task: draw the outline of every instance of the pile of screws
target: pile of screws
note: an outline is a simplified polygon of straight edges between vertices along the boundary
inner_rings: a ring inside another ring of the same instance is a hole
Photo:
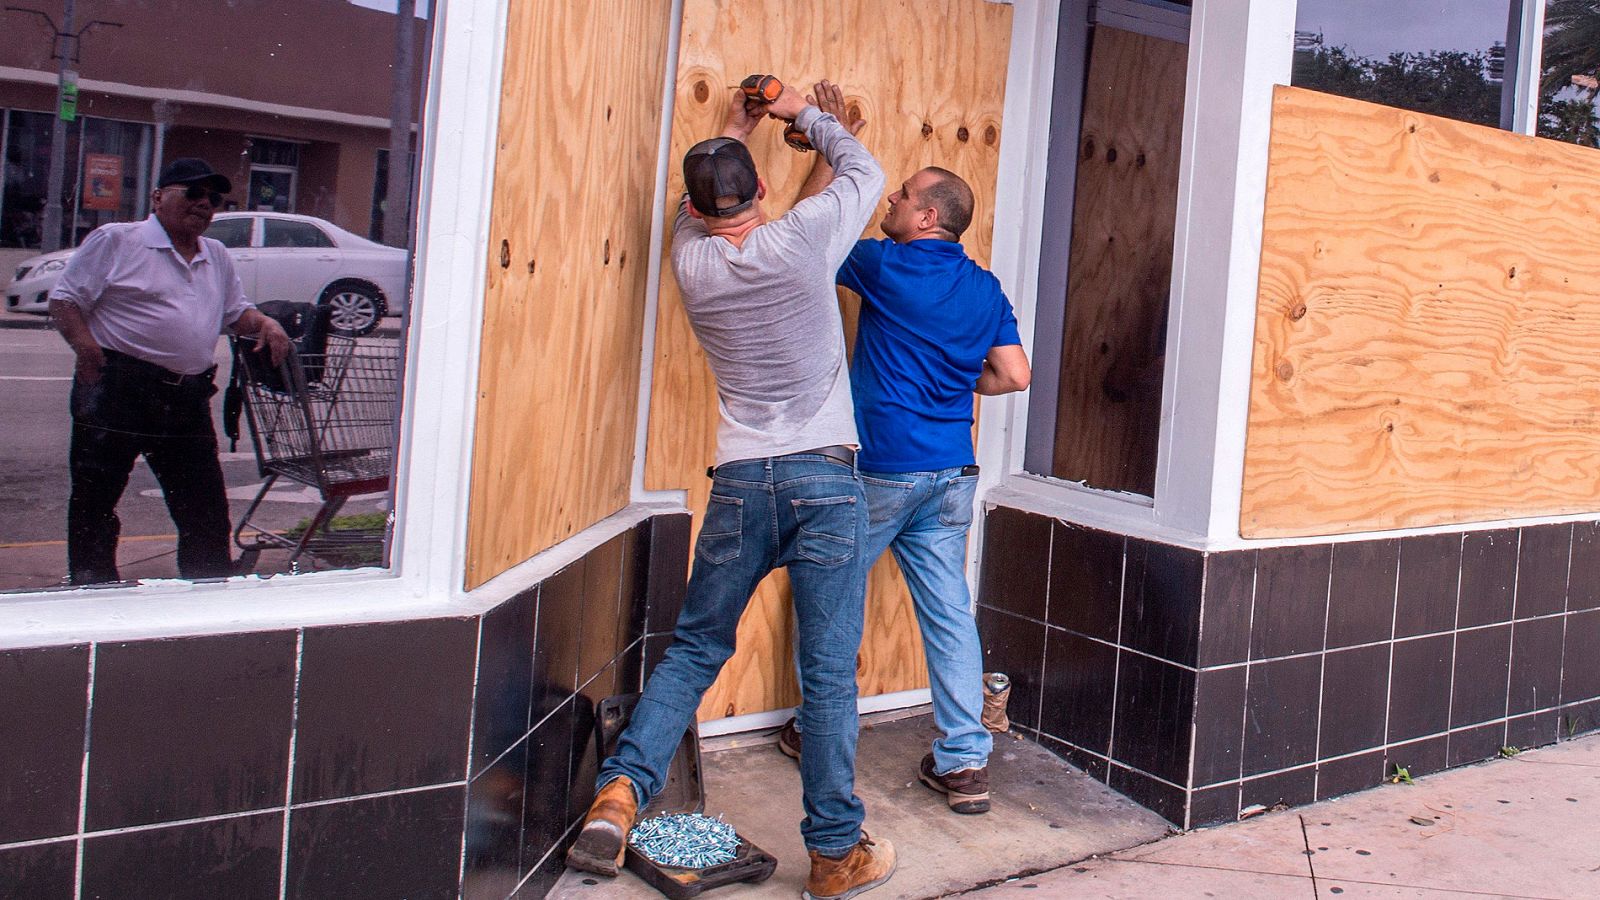
[[[698,814],[671,814],[646,819],[634,827],[629,837],[629,844],[656,864],[680,868],[701,869],[734,861],[740,841],[733,827],[719,818],[714,819]]]

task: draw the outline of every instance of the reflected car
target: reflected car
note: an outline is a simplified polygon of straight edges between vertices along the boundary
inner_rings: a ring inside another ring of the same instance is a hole
[[[408,251],[367,240],[320,218],[282,213],[256,212],[217,213],[206,235],[222,242],[233,257],[246,295],[254,301],[285,300],[329,306],[331,326],[340,333],[358,337],[374,330],[384,316],[403,313],[408,295]],[[74,251],[69,249],[29,258],[18,266],[11,286],[6,290],[5,307],[10,312],[48,314],[47,296]]]

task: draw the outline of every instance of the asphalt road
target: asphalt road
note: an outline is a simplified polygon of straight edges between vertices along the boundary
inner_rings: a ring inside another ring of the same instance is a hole
[[[70,426],[67,410],[74,356],[58,336],[48,329],[0,329],[0,547],[64,540],[69,479],[67,466]],[[170,535],[175,532],[154,476],[142,460],[135,467],[119,507],[123,536]],[[230,452],[222,430],[221,410],[223,395],[220,389],[214,400],[214,420],[222,446],[221,459],[229,494],[232,519],[236,525],[263,482],[246,428],[237,452]],[[255,522],[274,530],[287,529],[313,513],[321,501],[316,489],[279,480],[257,514]],[[386,497],[372,496],[350,500],[344,513],[372,512],[388,508]],[[218,381],[223,383],[231,365],[225,340],[217,341]]]

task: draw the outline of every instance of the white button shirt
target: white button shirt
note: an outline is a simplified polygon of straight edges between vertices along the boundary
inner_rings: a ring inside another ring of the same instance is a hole
[[[253,306],[245,297],[231,257],[221,242],[201,236],[199,253],[188,262],[177,252],[164,228],[154,215],[141,222],[107,224],[93,231],[72,256],[49,297],[74,304],[82,311],[91,335],[99,345],[183,374],[199,374],[212,367],[217,336]]]

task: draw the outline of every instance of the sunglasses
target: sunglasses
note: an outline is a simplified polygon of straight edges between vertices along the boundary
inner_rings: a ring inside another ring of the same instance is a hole
[[[192,202],[196,202],[203,198],[208,200],[212,206],[220,207],[224,197],[223,193],[198,185],[190,185],[185,188],[184,198]]]

